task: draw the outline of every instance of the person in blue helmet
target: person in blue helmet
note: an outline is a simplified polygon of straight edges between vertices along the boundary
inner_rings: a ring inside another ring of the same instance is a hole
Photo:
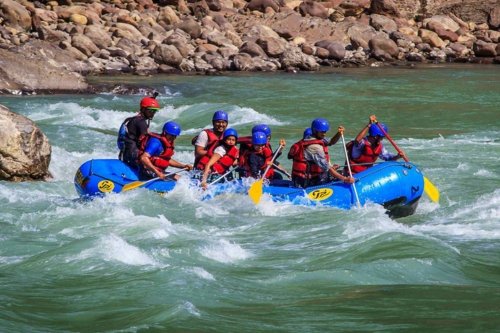
[[[288,155],[288,158],[293,160],[292,169],[292,179],[294,186],[303,188],[318,185],[330,181],[330,176],[348,183],[354,183],[353,177],[346,177],[337,172],[335,168],[331,165],[328,150],[328,141],[324,139],[330,127],[328,121],[323,118],[318,118],[313,120],[311,124],[312,136],[303,139],[292,146]]]
[[[358,173],[372,167],[376,160],[379,158],[386,161],[395,160],[406,157],[403,155],[389,153],[383,145],[382,141],[385,136],[383,131],[376,125],[377,120],[375,115],[371,115],[369,118],[369,122],[358,134],[354,140],[346,144],[351,170],[353,174]],[[388,128],[385,124],[379,123],[386,133],[388,133]]]
[[[272,160],[273,154],[272,150],[267,145],[268,141],[267,136],[264,132],[257,131],[252,134],[251,146],[242,153],[240,152],[239,162],[240,176],[245,177],[261,178],[265,170]],[[275,179],[275,176],[281,176],[274,173],[274,168],[270,168],[265,176],[268,179]],[[283,177],[278,177],[276,178],[280,179]]]
[[[326,145],[327,144],[329,146],[336,144],[341,137],[344,131],[345,130],[343,126],[339,126],[336,134],[329,140],[328,140],[325,138],[323,139]],[[312,137],[312,129],[309,127],[305,129],[303,133],[303,139],[305,139],[308,137]]]
[[[239,156],[239,151],[236,145],[238,134],[236,130],[232,128],[229,128],[224,131],[222,140],[216,145],[211,147],[207,153],[200,160],[197,166],[197,169],[203,170],[203,173],[200,186],[205,189],[206,189],[208,185],[207,181],[210,175],[214,177],[218,177],[227,173],[233,166],[237,165],[237,161]]]
[[[192,143],[195,147],[195,158],[194,165],[197,166],[199,161],[202,157],[206,155],[210,148],[219,143],[223,136],[223,134],[226,129],[228,125],[228,115],[225,111],[219,110],[213,114],[212,121],[213,129],[205,129],[192,139]]]
[[[181,132],[180,124],[170,121],[165,123],[161,134],[153,133],[149,133],[143,137],[140,144],[139,153],[140,173],[141,179],[150,179],[158,176],[161,179],[166,179],[165,171],[169,166],[188,170],[192,170],[192,165],[179,162],[173,159],[174,151],[174,141]],[[180,176],[174,175],[173,179],[177,180]]]
[[[266,138],[265,148],[273,153],[272,147],[270,142],[272,133],[271,128],[266,124],[257,124],[252,127],[252,136],[239,137],[238,141],[240,153],[240,157],[244,155],[248,151],[253,151],[253,143],[252,145],[253,136],[256,132],[260,132],[265,134]],[[281,148],[271,168],[287,174],[286,170],[280,166],[280,163],[276,160],[282,155],[282,150]],[[240,162],[240,167],[238,168],[238,172],[240,177],[247,177],[247,171],[242,167]],[[273,172],[273,179],[282,179],[281,175]],[[286,143],[285,139],[280,139],[279,142],[280,146],[285,147]]]

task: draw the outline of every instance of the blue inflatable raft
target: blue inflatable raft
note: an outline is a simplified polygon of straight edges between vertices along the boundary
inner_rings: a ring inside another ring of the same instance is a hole
[[[383,162],[355,175],[356,181],[356,190],[361,206],[369,202],[384,205],[391,217],[404,217],[414,213],[424,189],[424,178],[418,167],[408,162]],[[122,162],[116,159],[98,159],[88,161],[81,165],[74,178],[75,187],[80,196],[85,197],[101,196],[107,193],[120,193],[125,185],[139,181],[137,172]],[[263,187],[263,192],[271,197],[273,201],[289,201],[295,204],[304,205],[319,205],[348,209],[358,204],[352,185],[337,181],[304,189],[294,187],[290,181],[282,180],[270,183]],[[214,196],[228,191],[244,193],[248,190],[240,180],[228,183],[215,184],[210,196]],[[147,183],[140,187],[159,192],[168,192],[175,187],[176,181],[155,180]]]

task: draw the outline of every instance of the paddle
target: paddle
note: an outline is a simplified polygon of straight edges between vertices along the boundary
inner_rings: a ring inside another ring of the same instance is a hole
[[[272,165],[278,154],[283,147],[281,144],[276,150],[272,158],[272,159],[266,168],[261,178],[252,184],[249,189],[248,194],[253,202],[255,203],[253,204],[257,204],[259,203],[263,193],[263,182],[265,178],[267,173]]]
[[[352,173],[349,161],[348,153],[347,150],[343,133],[341,133],[341,137],[345,155],[346,160],[346,164],[349,172],[349,176],[353,178]],[[358,195],[356,188],[355,183],[353,183],[352,186],[355,196],[357,203],[358,208],[361,207],[360,201]]]
[[[438,189],[437,188],[428,178],[424,176],[424,191],[432,201],[438,203],[440,194]],[[374,122],[389,141],[394,147],[399,154],[403,156],[403,159],[407,162],[409,162],[409,160],[404,153],[397,145],[389,135],[378,122]]]
[[[142,187],[152,182],[160,179],[159,177],[155,177],[146,181],[135,181],[125,185],[122,187],[122,191],[121,192],[129,191],[137,188]],[[187,170],[186,169],[186,168],[173,172],[170,173],[164,175],[167,177]]]
[[[273,164],[273,165],[277,171],[281,172],[282,173],[288,177],[290,179],[291,179],[291,175],[285,170],[283,169],[278,165],[274,163]]]
[[[213,181],[207,184],[207,186],[209,186],[216,183],[222,179],[234,170],[235,167],[231,167],[228,171]]]

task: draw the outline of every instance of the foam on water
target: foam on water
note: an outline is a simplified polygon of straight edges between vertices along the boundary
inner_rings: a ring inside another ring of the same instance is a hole
[[[208,272],[204,269],[200,267],[194,267],[192,268],[187,270],[193,273],[197,276],[203,279],[211,281],[215,281],[216,280],[213,275]]]
[[[244,249],[239,245],[224,239],[219,239],[221,240],[212,241],[207,245],[199,249],[200,253],[205,257],[222,263],[232,263],[252,257],[252,253]]]
[[[81,253],[75,257],[68,259],[68,261],[79,261],[91,259],[100,258],[106,261],[112,261],[133,266],[158,266],[159,264],[155,259],[136,246],[130,244],[122,238],[114,234],[110,234],[100,237],[99,239],[92,248],[81,251]]]
[[[500,201],[500,188],[491,193],[482,195],[474,202],[455,209],[452,213],[445,217],[440,216],[436,217],[432,222],[420,225],[416,225],[412,228],[421,232],[438,236],[444,236],[463,240],[496,239],[500,238]]]

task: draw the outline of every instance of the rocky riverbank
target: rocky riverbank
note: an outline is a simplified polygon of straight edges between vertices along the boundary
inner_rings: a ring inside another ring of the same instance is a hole
[[[89,86],[84,77],[91,74],[134,73],[140,75],[180,72],[215,73],[227,71],[317,71],[322,66],[380,66],[386,64],[398,64],[436,62],[500,63],[500,7],[496,0],[467,1],[352,0],[306,1],[294,0],[174,0],[28,1],[1,0],[0,5],[0,94],[27,94],[37,92],[88,92],[96,89]]]

